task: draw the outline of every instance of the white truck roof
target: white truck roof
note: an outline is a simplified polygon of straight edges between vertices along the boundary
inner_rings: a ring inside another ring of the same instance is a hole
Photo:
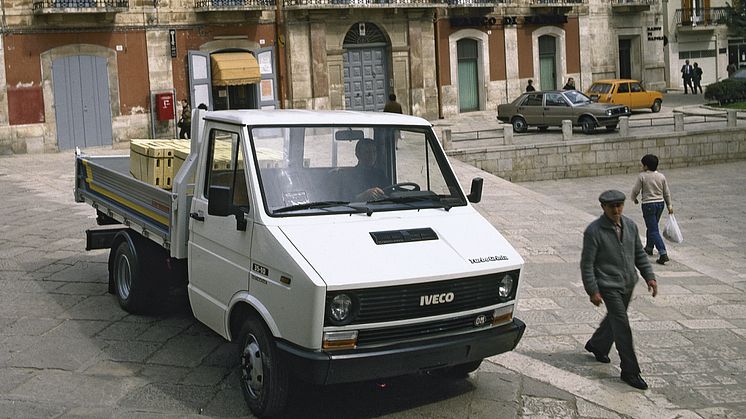
[[[393,113],[375,112],[345,111],[341,110],[333,111],[318,111],[291,109],[289,110],[229,110],[208,112],[203,118],[210,120],[247,125],[301,125],[305,126],[312,125],[396,125],[425,126],[430,127],[431,123],[423,118]]]

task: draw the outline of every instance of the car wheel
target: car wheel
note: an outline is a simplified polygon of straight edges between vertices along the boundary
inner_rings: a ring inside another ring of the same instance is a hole
[[[540,126],[538,127],[537,127],[539,131],[542,131],[543,132],[548,130],[548,126]]]
[[[660,99],[656,99],[654,102],[654,103],[651,108],[652,112],[655,113],[659,112],[661,109],[661,107],[662,103]]]
[[[520,117],[514,117],[511,122],[513,127],[514,132],[521,133],[523,133],[527,131],[528,126],[524,118]]]
[[[612,132],[616,130],[617,126],[617,124],[613,124],[615,125],[607,125],[605,128],[607,132]]]
[[[261,320],[256,317],[250,317],[244,322],[239,335],[240,379],[242,392],[249,408],[253,414],[259,417],[269,417],[281,414],[285,408],[288,397],[289,379],[287,368],[279,359],[279,355],[274,338]]]
[[[592,117],[587,116],[585,116],[580,119],[580,125],[584,134],[590,134],[594,132],[596,128],[596,124]]]

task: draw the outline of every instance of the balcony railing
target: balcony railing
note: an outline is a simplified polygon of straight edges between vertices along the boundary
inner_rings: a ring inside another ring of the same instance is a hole
[[[620,13],[637,12],[650,10],[651,6],[654,4],[655,0],[611,0],[612,10],[614,12]]]
[[[33,10],[35,14],[77,13],[112,13],[125,11],[129,9],[129,0],[37,0],[33,2]]]
[[[320,9],[343,8],[419,8],[442,7],[449,5],[449,0],[284,0],[284,7],[287,9]],[[457,3],[471,2],[476,0],[455,0],[451,2]],[[481,1],[481,3],[493,3],[495,2]]]
[[[570,7],[579,5],[586,4],[588,0],[530,0],[530,7]]]
[[[675,20],[678,26],[694,28],[698,26],[726,25],[730,17],[729,7],[718,7],[716,8],[693,8],[677,9],[675,15]]]
[[[195,0],[195,11],[198,12],[221,11],[238,11],[261,10],[270,10],[275,8],[276,4],[276,0]]]

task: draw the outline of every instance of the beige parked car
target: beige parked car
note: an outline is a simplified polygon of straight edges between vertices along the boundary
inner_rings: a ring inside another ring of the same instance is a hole
[[[526,132],[529,126],[537,126],[539,130],[545,130],[550,126],[561,126],[563,120],[571,120],[573,126],[580,126],[585,134],[591,134],[597,127],[604,126],[608,132],[616,129],[620,116],[630,116],[630,109],[626,106],[601,104],[593,102],[581,92],[574,90],[567,91],[550,91],[528,92],[523,94],[511,103],[499,105],[497,118],[503,122],[512,124],[515,132],[520,133]]]

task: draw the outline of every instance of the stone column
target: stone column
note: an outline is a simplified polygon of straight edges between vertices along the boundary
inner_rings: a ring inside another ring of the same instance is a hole
[[[523,87],[519,78],[518,69],[518,55],[517,30],[515,26],[504,27],[505,44],[506,76],[506,94],[507,96],[506,103],[517,97],[523,92]],[[525,52],[530,54],[532,52]]]
[[[572,123],[570,120],[563,120],[562,123],[562,130],[563,140],[566,141],[572,139],[573,134],[573,130]]]
[[[151,92],[160,91],[173,91],[174,87],[170,52],[169,34],[168,30],[160,29],[146,30],[146,40],[148,64],[149,81]],[[168,121],[157,121],[152,114],[156,111],[151,108],[151,120],[155,121],[155,138],[177,138],[178,134],[175,128],[179,115],[176,115],[176,120]],[[176,102],[179,98],[174,97],[174,108],[176,108]]]
[[[592,46],[590,30],[590,19],[588,15],[578,15],[579,31],[580,79],[577,85],[578,89],[585,90],[591,86],[593,79],[592,58],[590,52],[592,50]]]
[[[310,39],[311,65],[312,93],[313,109],[325,110],[329,108],[329,79],[327,63],[327,52],[326,43],[327,39],[326,28],[326,22],[314,19],[310,24]]]
[[[7,84],[5,67],[4,48],[4,35],[0,32],[0,126],[6,126],[9,122],[9,115],[7,95]]]
[[[675,113],[674,116],[674,130],[675,132],[684,131],[684,115],[681,113]]]
[[[408,17],[408,28],[407,26],[409,44],[410,84],[411,114],[418,116],[425,116],[427,108],[426,109],[423,69],[422,28],[419,21],[422,15],[421,11],[409,11],[407,15]]]
[[[287,65],[288,73],[287,78],[289,86],[289,95],[290,108],[295,109],[312,109],[312,94],[311,67],[309,26],[308,22],[300,20],[293,20],[288,22],[287,29],[287,42],[286,47]]]
[[[629,135],[629,117],[624,116],[619,118],[619,130],[620,136],[624,137],[628,137]]]
[[[729,109],[725,112],[727,112],[727,127],[736,127],[737,125],[737,110],[733,109]]]

